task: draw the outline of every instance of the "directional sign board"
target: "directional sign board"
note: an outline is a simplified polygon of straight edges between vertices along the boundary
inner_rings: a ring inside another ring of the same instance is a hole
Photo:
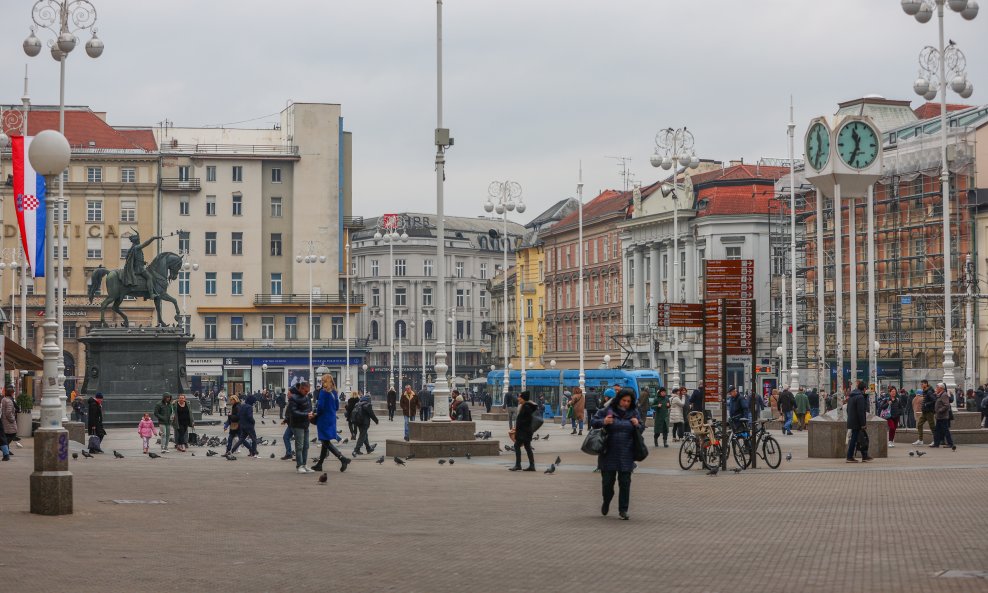
[[[704,327],[704,310],[702,304],[673,303],[659,303],[657,306],[657,326],[662,327],[699,328]]]
[[[753,260],[705,260],[705,292],[704,297],[707,302],[722,298],[731,299],[750,299],[754,298],[755,269]]]
[[[713,413],[715,408],[719,408],[722,394],[725,387],[723,382],[725,377],[724,358],[724,336],[722,320],[725,306],[722,301],[707,301],[704,305],[704,392],[705,407]]]

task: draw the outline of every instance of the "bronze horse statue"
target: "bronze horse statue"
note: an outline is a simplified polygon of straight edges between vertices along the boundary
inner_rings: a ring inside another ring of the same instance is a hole
[[[93,302],[105,277],[107,295],[100,305],[100,324],[105,326],[105,310],[112,301],[112,310],[122,318],[125,328],[129,325],[128,317],[120,310],[120,305],[126,296],[149,298],[149,292],[143,280],[136,286],[126,286],[122,280],[123,271],[119,269],[111,271],[101,266],[94,271],[88,293],[89,303]],[[183,261],[181,256],[171,252],[161,252],[146,266],[154,279],[154,288],[159,297],[153,298],[159,326],[166,326],[162,318],[161,301],[166,300],[174,305],[176,314],[175,319],[176,323],[181,321],[179,306],[175,298],[166,293],[168,282],[178,278]]]

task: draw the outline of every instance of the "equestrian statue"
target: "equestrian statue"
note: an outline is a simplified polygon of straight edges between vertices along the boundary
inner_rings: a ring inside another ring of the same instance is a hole
[[[175,306],[175,323],[181,322],[179,306],[176,300],[166,292],[168,282],[177,279],[183,262],[182,256],[171,252],[161,252],[147,265],[142,249],[163,237],[155,236],[142,243],[138,232],[132,228],[133,232],[129,238],[131,246],[128,250],[124,268],[111,271],[101,266],[94,271],[88,293],[89,303],[93,302],[105,278],[107,295],[100,305],[100,323],[105,327],[105,311],[109,304],[113,303],[112,310],[122,318],[124,327],[130,326],[126,315],[121,311],[120,306],[125,297],[140,297],[153,300],[158,320],[158,326],[166,326],[161,314],[161,300],[167,300]]]

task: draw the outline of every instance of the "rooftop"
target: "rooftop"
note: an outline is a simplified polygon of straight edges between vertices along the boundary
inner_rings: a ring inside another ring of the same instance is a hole
[[[65,110],[65,136],[75,152],[115,152],[154,153],[157,148],[151,128],[131,127],[114,128],[105,121],[105,114],[97,113],[87,107],[67,106]],[[34,136],[44,130],[59,130],[59,114],[57,106],[32,106],[28,114],[28,136]],[[3,106],[4,111],[11,108]]]

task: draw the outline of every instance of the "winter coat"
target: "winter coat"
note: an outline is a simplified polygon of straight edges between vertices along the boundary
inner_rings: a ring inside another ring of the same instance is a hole
[[[810,404],[809,399],[805,392],[798,392],[795,396],[795,400],[796,410],[800,417],[804,416],[810,409]]]
[[[102,408],[96,397],[90,397],[88,401],[87,434],[98,436],[101,440],[106,434],[103,425],[103,419]]]
[[[866,429],[867,421],[867,408],[864,394],[859,390],[855,389],[850,394],[847,404],[847,429]]]
[[[922,408],[923,401],[923,397],[917,394],[913,396],[912,401],[912,407],[914,414],[917,418],[921,417],[923,413]]]
[[[671,423],[684,422],[685,417],[684,410],[685,402],[682,396],[671,396],[669,399],[670,404],[669,413],[669,419]]]
[[[396,390],[392,389],[388,391],[386,401],[388,409],[395,409],[397,402],[397,395]]]
[[[886,395],[880,398],[877,404],[877,407],[880,417],[885,409],[889,409],[890,414],[888,419],[898,419],[902,413],[902,405],[901,398],[897,397],[893,400],[890,396]]]
[[[595,391],[590,391],[585,397],[585,412],[588,412],[592,415],[596,413],[600,406],[600,394]]]
[[[472,421],[472,415],[469,404],[465,401],[461,401],[455,408],[455,421]]]
[[[354,409],[354,413],[352,413],[351,417],[354,424],[365,429],[370,426],[371,421],[378,425],[379,421],[375,414],[370,396],[368,395],[360,398]]]
[[[308,396],[302,394],[296,388],[292,388],[291,394],[286,411],[286,415],[290,427],[306,429],[309,425],[308,413],[312,412],[312,406]]]
[[[670,409],[671,401],[669,396],[656,395],[654,398],[654,404],[652,407],[654,411],[654,417],[656,421],[660,420],[664,420],[668,421],[670,418]]]
[[[781,412],[793,412],[796,406],[796,400],[792,393],[787,389],[782,391],[778,400],[778,407]]]
[[[603,428],[607,434],[605,454],[598,456],[598,468],[602,471],[632,472],[635,466],[635,453],[636,449],[634,431],[642,431],[644,425],[636,408],[622,409],[616,404],[619,398],[615,397],[610,405],[598,411],[591,423],[592,428]],[[615,419],[609,426],[605,426],[604,420],[607,416],[611,416]],[[640,423],[637,428],[630,422],[634,418],[638,418]]]
[[[346,400],[344,415],[349,422],[353,422],[353,411],[357,404],[359,403],[360,399],[357,395],[353,395]]]
[[[177,404],[174,407],[175,417],[175,421],[174,423],[176,427],[187,428],[194,426],[194,421],[189,403],[187,401],[185,406],[181,406]]]
[[[15,403],[13,397],[4,396],[0,402],[0,420],[2,420],[2,432],[6,434],[13,434],[17,432],[17,427]]]
[[[242,434],[255,428],[256,423],[254,417],[254,409],[255,399],[253,396],[249,396],[239,407],[238,414],[239,429]]]
[[[934,414],[937,421],[950,419],[951,411],[950,398],[949,394],[946,390],[937,396],[936,397]]]
[[[530,442],[534,436],[531,430],[532,424],[532,420],[537,410],[537,406],[534,402],[526,401],[519,409],[515,424],[515,442],[518,443]]]
[[[171,401],[167,402],[163,398],[159,403],[155,405],[154,412],[154,418],[157,420],[159,425],[166,426],[170,426],[172,423],[172,417],[174,413],[174,405]]]
[[[578,421],[584,420],[585,416],[586,399],[583,394],[578,393],[573,395],[570,401],[570,405],[573,410],[573,418]]]
[[[689,412],[704,411],[704,391],[698,388],[691,393],[689,400]]]
[[[409,393],[403,393],[400,402],[403,416],[410,417],[414,417],[417,415],[420,405],[418,397],[414,392]]]
[[[153,420],[150,418],[146,419],[142,419],[139,424],[138,428],[138,432],[139,436],[146,438],[150,438],[156,434],[156,429]]]
[[[318,438],[323,441],[327,441],[339,439],[339,435],[337,429],[337,414],[339,407],[339,396],[337,390],[329,391],[320,388],[317,398],[317,405],[315,414]]]
[[[816,389],[812,389],[807,392],[807,398],[811,409],[819,409],[820,405],[820,399],[818,391]]]

